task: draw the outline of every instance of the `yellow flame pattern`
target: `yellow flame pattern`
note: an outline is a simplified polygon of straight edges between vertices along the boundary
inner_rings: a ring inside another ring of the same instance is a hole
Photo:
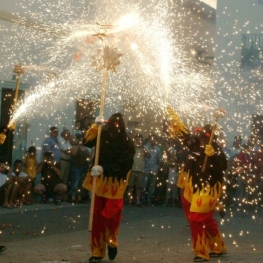
[[[108,229],[107,227],[105,233],[101,232],[100,233],[100,238],[99,240],[94,237],[93,238],[91,237],[90,243],[92,254],[92,255],[96,257],[100,257],[104,258],[105,256],[106,248],[106,244],[107,244],[111,247],[116,247],[118,246],[117,237],[119,228],[118,228],[113,232]]]
[[[192,212],[206,213],[215,209],[215,208],[218,203],[218,199],[222,193],[222,184],[218,181],[212,188],[208,185],[207,185],[200,190],[197,190],[192,196],[192,198],[190,210]]]
[[[84,140],[84,143],[86,143],[91,140],[92,140],[97,136],[98,130],[98,126],[96,124],[92,124],[91,128],[88,130],[86,132]]]
[[[170,106],[166,106],[168,107],[166,109],[169,117],[170,123],[170,127],[169,125],[168,131],[171,137],[175,139],[179,137],[177,136],[183,136],[183,132],[184,133],[188,134],[188,131],[183,123],[180,119],[179,117],[173,110]]]
[[[1,133],[0,136],[0,145],[4,143],[6,138],[6,135],[3,133]]]
[[[123,198],[128,182],[131,171],[129,171],[126,176],[126,179],[122,179],[118,180],[117,178],[111,177],[105,177],[101,175],[97,177],[96,186],[96,195],[102,197],[113,199],[118,199]],[[93,177],[88,173],[82,186],[86,189],[88,190],[92,190],[92,187]]]

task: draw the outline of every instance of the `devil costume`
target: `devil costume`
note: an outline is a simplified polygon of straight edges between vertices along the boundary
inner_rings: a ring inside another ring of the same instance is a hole
[[[89,260],[89,262],[97,262],[105,257],[106,245],[108,245],[108,255],[110,260],[113,260],[116,256],[118,243],[117,238],[123,205],[123,196],[126,188],[133,163],[133,159],[135,152],[135,148],[133,142],[127,135],[123,118],[119,112],[111,116],[102,130],[100,145],[99,165],[103,167],[103,174],[97,177],[94,208],[93,220],[90,244],[91,246],[92,256]],[[84,141],[84,145],[88,147],[93,147],[96,145],[97,135],[97,126],[93,125],[90,130],[87,131]],[[88,172],[85,182],[84,187],[92,191],[92,184],[93,178]]]
[[[178,187],[183,188],[182,201],[183,208],[190,225],[193,245],[193,251],[195,255],[194,262],[201,262],[209,260],[212,257],[218,257],[226,253],[226,248],[217,224],[213,215],[213,210],[218,210],[220,206],[218,201],[222,193],[223,173],[227,168],[227,162],[226,157],[219,145],[215,142],[216,136],[211,145],[208,146],[213,127],[209,124],[199,130],[191,137],[188,131],[180,120],[176,113],[169,107],[168,111],[171,123],[169,128],[169,132],[172,137],[179,137],[183,143],[189,150],[189,155],[184,167],[181,171],[178,181]],[[207,162],[204,170],[203,167],[205,160],[207,154]],[[207,145],[211,153],[208,157]]]
[[[226,249],[222,237],[212,212],[218,208],[218,200],[222,193],[223,175],[223,171],[227,169],[227,161],[225,156],[219,145],[213,140],[212,145],[214,152],[213,156],[208,157],[205,169],[203,172],[202,168],[206,157],[204,145],[201,145],[200,141],[203,140],[204,144],[208,144],[212,129],[212,128],[209,124],[202,129],[199,130],[199,135],[191,140],[189,147],[190,153],[184,170],[187,174],[185,177],[185,183],[182,201],[183,208],[190,225],[193,244],[193,250],[196,256],[193,262],[200,262],[209,260],[210,256],[219,256],[226,253]]]

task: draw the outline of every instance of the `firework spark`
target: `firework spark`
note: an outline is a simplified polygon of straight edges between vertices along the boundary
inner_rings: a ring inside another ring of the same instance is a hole
[[[30,8],[21,15],[38,22],[30,23],[31,27],[21,26],[21,21],[12,28],[16,45],[12,47],[7,59],[11,63],[21,59],[27,67],[39,70],[39,74],[35,73],[39,84],[32,87],[26,94],[25,98],[14,113],[11,122],[20,118],[29,117],[35,110],[47,114],[43,101],[56,101],[69,98],[88,97],[98,98],[101,76],[90,66],[92,57],[98,48],[105,44],[116,47],[123,56],[117,74],[109,75],[108,82],[106,103],[110,105],[126,101],[127,105],[134,104],[139,115],[150,110],[156,112],[155,116],[163,115],[163,110],[167,105],[171,105],[179,111],[182,115],[199,123],[203,116],[201,113],[196,120],[196,115],[200,109],[200,104],[204,104],[213,109],[219,103],[213,99],[212,81],[205,70],[197,71],[188,58],[188,54],[184,50],[184,40],[179,36],[184,27],[179,23],[185,14],[178,15],[173,11],[175,7],[166,1],[157,1],[153,0],[146,5],[141,1],[124,1],[120,2],[112,1],[103,2],[98,0],[91,4],[81,1],[76,2],[61,0],[55,5],[37,1],[40,7],[33,12]],[[41,75],[42,68],[56,73],[56,78],[49,77],[48,80]],[[27,1],[23,1],[18,4],[19,8],[27,6]],[[26,42],[21,47],[20,43],[22,39]],[[30,65],[40,63],[37,68]]]

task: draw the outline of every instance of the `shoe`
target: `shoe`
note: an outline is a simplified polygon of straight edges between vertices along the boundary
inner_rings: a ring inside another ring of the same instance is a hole
[[[70,203],[73,204],[78,204],[79,202],[75,199],[71,199]],[[61,201],[62,201],[62,200],[61,199]]]
[[[209,253],[209,256],[212,258],[220,257],[227,254],[227,251],[222,251],[224,252],[218,253],[213,252]]]
[[[17,200],[14,205],[14,208],[19,208],[24,204],[18,200]]]
[[[108,256],[110,260],[114,260],[117,254],[117,247],[111,248],[113,247],[108,246]]]
[[[40,203],[42,204],[46,204],[47,202],[46,197],[47,196],[43,194],[41,197],[41,199]]]
[[[3,205],[2,208],[10,209],[14,209],[14,207],[10,205]]]
[[[202,262],[209,261],[201,257],[197,256],[195,257],[194,257],[193,261],[196,262]]]
[[[6,250],[6,246],[0,246],[0,253]]]
[[[57,198],[54,200],[55,205],[61,205],[61,200]]]
[[[148,201],[148,202],[145,203],[146,206],[153,206],[153,204],[152,203]]]
[[[49,203],[50,203],[54,202],[54,198],[50,198],[46,201]]]
[[[91,256],[93,257],[89,258],[89,262],[100,262],[102,259],[102,257],[97,257]]]

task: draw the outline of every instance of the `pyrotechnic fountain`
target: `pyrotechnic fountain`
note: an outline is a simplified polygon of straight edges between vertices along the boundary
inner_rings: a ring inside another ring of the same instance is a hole
[[[182,48],[183,42],[179,37],[179,29],[175,30],[173,25],[176,15],[170,11],[167,1],[152,1],[146,8],[142,2],[127,1],[119,3],[113,1],[105,6],[99,1],[87,6],[84,1],[80,1],[77,10],[83,8],[78,17],[73,13],[70,1],[56,7],[63,9],[58,14],[55,6],[50,11],[48,17],[51,21],[46,21],[43,15],[47,11],[47,7],[42,6],[41,13],[38,18],[39,22],[31,25],[32,29],[14,26],[17,40],[23,37],[26,47],[31,43],[39,50],[35,55],[41,63],[41,67],[48,67],[52,69],[58,69],[58,77],[42,84],[41,80],[27,92],[24,100],[20,102],[12,117],[11,123],[20,118],[30,118],[32,108],[37,108],[43,115],[46,109],[42,107],[44,101],[54,102],[69,97],[84,97],[88,94],[98,99],[98,87],[100,80],[90,65],[92,56],[99,45],[97,33],[101,23],[105,21],[114,26],[106,28],[108,45],[117,47],[123,55],[122,66],[116,76],[109,76],[109,86],[106,101],[107,105],[120,104],[120,99],[124,98],[136,105],[137,115],[141,115],[151,109],[155,114],[154,118],[163,115],[163,110],[167,104],[175,106],[181,114],[196,123],[202,121],[203,115],[199,114],[198,121],[195,114],[203,110],[203,105],[210,109],[215,107],[218,99],[212,99],[211,79],[203,72],[198,72],[191,68],[185,52]],[[42,29],[38,37],[31,32]],[[31,57],[29,48],[25,48],[24,53]],[[120,96],[119,91],[126,82],[124,91]],[[17,46],[13,53],[21,52]],[[31,19],[34,14],[29,12]],[[56,17],[60,17],[59,24]],[[62,14],[67,14],[64,18]]]
[[[180,18],[186,14],[179,15],[171,11],[174,7],[171,1],[158,0],[144,1],[107,1],[107,6],[103,1],[97,0],[92,2],[82,0],[78,1],[62,0],[55,6],[42,0],[32,1],[37,6],[36,11],[26,11],[25,15],[39,22],[27,24],[23,28],[23,18],[12,29],[14,42],[19,43],[23,39],[24,45],[10,45],[13,51],[4,53],[4,59],[9,62],[4,66],[10,68],[20,58],[16,57],[21,53],[30,63],[22,69],[35,68],[38,83],[26,92],[25,99],[17,103],[10,121],[10,127],[19,119],[30,119],[33,113],[49,116],[53,108],[45,105],[47,101],[51,104],[55,104],[59,101],[90,97],[98,99],[101,91],[101,103],[109,106],[119,104],[124,98],[134,104],[138,117],[149,111],[154,112],[153,119],[164,115],[164,110],[167,105],[171,105],[188,125],[202,125],[205,117],[205,112],[211,111],[218,107],[221,97],[220,90],[215,97],[211,78],[202,67],[197,69],[192,66],[184,49],[185,40],[180,38],[180,32],[183,26],[174,28],[175,20],[180,26]],[[117,74],[108,74],[108,63],[107,58],[102,65],[97,58],[104,53],[106,47],[117,50],[123,55]],[[218,78],[218,83],[222,83],[231,103],[233,92],[230,85],[222,78]],[[39,72],[46,67],[57,75],[46,80]],[[257,95],[257,91],[245,88],[248,94],[247,101],[255,103],[252,96]],[[19,7],[25,7],[28,0],[19,2]],[[104,70],[101,90],[101,75],[95,71]],[[107,95],[104,94],[107,75]],[[246,118],[240,118],[239,122],[247,122]],[[244,94],[238,89],[239,96],[243,98]],[[225,66],[230,68],[234,66],[230,64]],[[108,43],[102,47],[104,40]],[[231,122],[236,121],[229,116]],[[7,47],[10,40],[6,39]],[[147,6],[142,2],[148,2]],[[104,109],[101,107],[101,115]],[[18,70],[17,74],[23,73]]]

